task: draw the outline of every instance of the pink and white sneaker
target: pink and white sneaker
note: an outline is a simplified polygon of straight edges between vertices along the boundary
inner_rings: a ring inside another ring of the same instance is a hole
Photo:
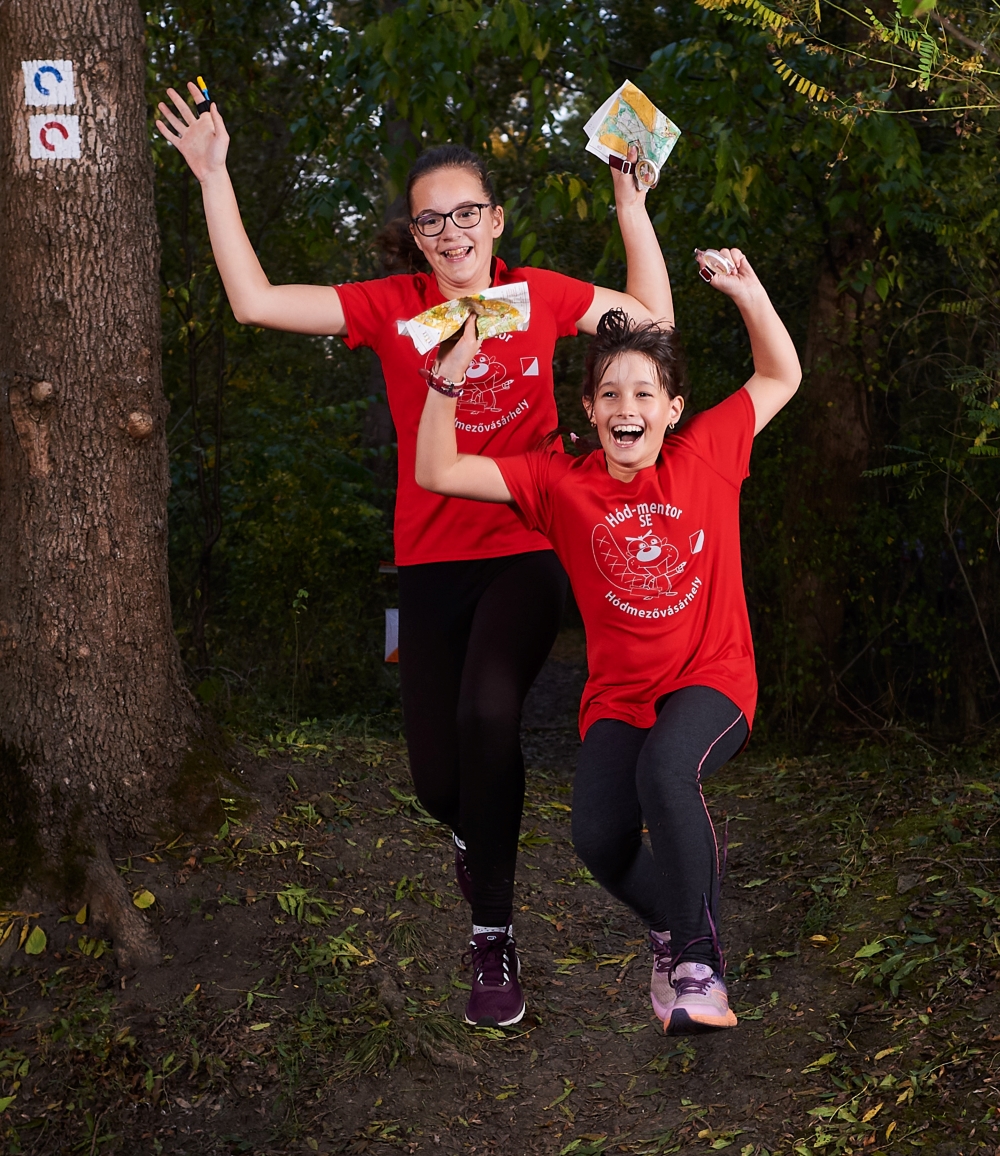
[[[727,989],[722,977],[707,964],[685,960],[672,968],[670,977],[673,981],[674,1001],[664,1019],[664,1029],[670,1035],[686,1035],[736,1027],[737,1019],[729,1006]]]
[[[675,1000],[675,988],[670,974],[671,960],[669,931],[660,933],[651,930],[649,934],[653,957],[653,963],[650,987],[650,996],[654,1014],[663,1023],[668,1019]]]

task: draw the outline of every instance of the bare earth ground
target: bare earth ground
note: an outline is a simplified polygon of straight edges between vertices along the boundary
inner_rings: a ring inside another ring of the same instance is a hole
[[[748,1156],[866,1152],[1000,1153],[995,1068],[1000,1052],[1000,888],[995,881],[1000,768],[991,752],[865,745],[802,761],[765,759],[753,749],[712,781],[708,796],[717,824],[729,823],[729,863],[723,898],[731,996],[742,1021],[736,1031],[689,1039],[667,1038],[649,1012],[647,942],[637,920],[593,886],[568,842],[571,775],[577,745],[574,715],[583,675],[578,639],[566,635],[536,686],[524,717],[529,796],[523,827],[516,926],[529,1011],[509,1032],[468,1029],[460,1023],[469,975],[459,963],[470,921],[454,881],[449,836],[415,807],[400,742],[314,727],[235,749],[212,833],[187,831],[120,860],[130,889],[156,896],[150,911],[168,957],[162,968],[125,975],[72,912],[42,916],[49,943],[40,956],[17,952],[15,970],[0,979],[0,1152],[44,1154],[415,1153],[576,1154],[722,1151]]]

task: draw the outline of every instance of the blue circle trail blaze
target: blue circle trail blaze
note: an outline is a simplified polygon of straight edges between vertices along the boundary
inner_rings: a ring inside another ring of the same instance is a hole
[[[51,73],[54,77],[57,84],[63,83],[63,77],[60,71],[55,67],[51,65],[44,65],[35,73],[34,80],[34,84],[39,93],[45,96],[50,95],[50,90],[42,84],[42,73]]]

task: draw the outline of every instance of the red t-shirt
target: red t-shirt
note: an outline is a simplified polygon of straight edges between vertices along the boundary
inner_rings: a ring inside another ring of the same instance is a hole
[[[596,720],[611,717],[645,729],[654,724],[658,699],[685,686],[706,685],[730,697],[751,723],[756,703],[757,685],[751,635],[742,581],[739,524],[739,490],[748,470],[755,420],[752,401],[744,388],[666,437],[660,458],[626,485],[609,475],[602,450],[579,458],[533,452],[497,462],[524,524],[547,535],[569,575],[586,630],[589,673],[579,716],[581,738]]]
[[[420,273],[336,286],[347,322],[346,344],[352,349],[363,345],[372,348],[381,360],[398,443],[398,481],[394,531],[395,557],[398,565],[496,557],[551,548],[541,534],[525,528],[509,507],[432,494],[415,484],[416,435],[428,388],[417,369],[434,364],[436,349],[420,356],[409,336],[398,334],[396,321],[407,320],[444,300],[432,275]],[[459,401],[456,416],[458,451],[495,457],[532,450],[559,423],[553,392],[552,358],[557,337],[575,335],[575,324],[593,303],[594,286],[551,271],[528,268],[510,271],[495,257],[493,285],[524,281],[529,285],[531,314],[528,329],[486,340],[468,374],[472,387]]]

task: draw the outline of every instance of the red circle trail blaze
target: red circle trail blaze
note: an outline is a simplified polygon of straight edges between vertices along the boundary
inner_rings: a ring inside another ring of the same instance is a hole
[[[40,142],[44,148],[50,151],[55,151],[56,146],[48,142],[47,135],[49,130],[56,130],[61,133],[64,139],[68,140],[69,133],[65,125],[57,121],[52,121],[45,124],[40,132],[39,136]]]

